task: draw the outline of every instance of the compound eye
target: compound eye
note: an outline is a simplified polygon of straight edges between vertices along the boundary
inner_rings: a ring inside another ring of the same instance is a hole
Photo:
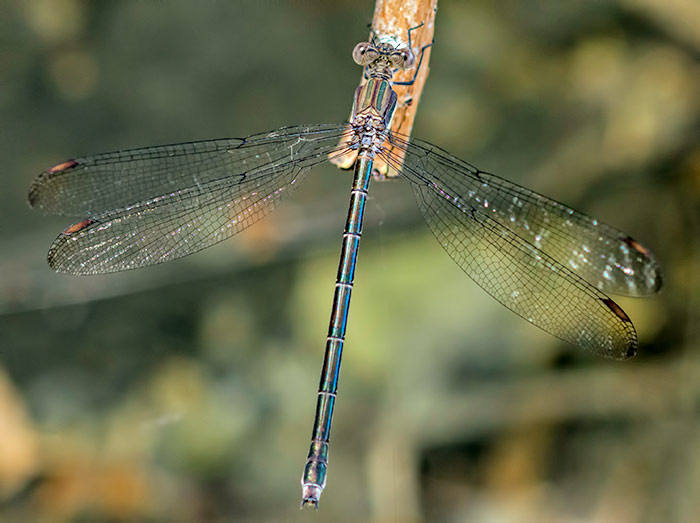
[[[407,48],[405,48],[391,53],[390,59],[393,66],[402,69],[409,69],[413,66],[414,62],[414,56],[411,50]]]
[[[357,64],[362,66],[366,66],[370,64],[378,58],[379,54],[376,50],[370,43],[366,42],[361,42],[355,46],[352,55],[354,60]]]

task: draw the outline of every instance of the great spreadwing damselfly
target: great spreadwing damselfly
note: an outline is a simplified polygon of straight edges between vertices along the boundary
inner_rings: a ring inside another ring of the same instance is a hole
[[[58,272],[80,275],[109,273],[153,265],[185,256],[213,245],[249,227],[269,213],[299,186],[313,166],[350,154],[356,155],[348,215],[344,231],[310,449],[302,478],[303,504],[316,506],[326,483],[329,438],[366,200],[375,161],[383,161],[409,183],[428,226],[441,245],[465,273],[496,300],[537,327],[582,349],[617,360],[634,356],[638,344],[635,330],[627,314],[606,293],[646,297],[661,288],[661,270],[653,254],[638,241],[610,226],[551,199],[479,169],[426,142],[391,132],[390,125],[398,102],[391,79],[396,71],[417,67],[423,52],[411,49],[409,32],[408,46],[378,39],[358,44],[352,53],[356,63],[364,67],[365,82],[356,89],[350,123],[290,126],[240,139],[220,139],[142,148],[75,158],[58,164],[42,173],[29,189],[29,204],[46,212],[81,217],[58,236],[48,252],[48,264]]]

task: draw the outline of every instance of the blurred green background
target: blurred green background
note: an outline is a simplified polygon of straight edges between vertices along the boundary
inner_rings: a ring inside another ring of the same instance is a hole
[[[299,511],[299,479],[307,451],[351,175],[328,166],[320,167],[286,205],[238,237],[189,258],[149,269],[101,277],[76,278],[52,273],[45,263],[46,249],[70,220],[33,213],[26,204],[27,187],[41,170],[74,156],[131,147],[250,134],[292,124],[343,121],[361,73],[349,53],[367,34],[374,7],[372,1],[295,2],[0,0],[0,521],[199,521],[696,522],[700,511],[700,271],[698,252],[700,174],[699,109],[700,6],[692,0],[441,2],[428,78],[413,133],[466,160],[564,202],[628,232],[657,253],[666,273],[662,294],[647,300],[619,299],[640,333],[639,356],[623,363],[599,359],[560,342],[507,311],[474,285],[445,254],[423,223],[407,185],[400,182],[373,183],[360,256],[331,445],[329,482],[318,512]]]

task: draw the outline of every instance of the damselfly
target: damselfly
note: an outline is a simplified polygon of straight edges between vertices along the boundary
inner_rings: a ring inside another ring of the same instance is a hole
[[[419,208],[442,247],[473,280],[499,302],[534,325],[567,342],[608,358],[623,359],[636,354],[637,336],[628,315],[605,293],[644,296],[656,292],[661,284],[660,267],[650,251],[628,235],[553,200],[481,170],[428,143],[390,132],[390,124],[398,101],[391,82],[395,71],[413,68],[416,62],[409,35],[408,46],[382,41],[359,43],[352,56],[364,69],[365,82],[355,90],[351,123],[291,126],[241,139],[221,139],[143,148],[76,158],[59,164],[42,173],[29,189],[29,204],[47,212],[82,217],[58,236],[48,252],[48,264],[56,271],[80,275],[107,273],[148,266],[189,255],[234,235],[261,219],[295,190],[313,166],[349,153],[356,154],[349,210],[344,232],[310,449],[302,477],[303,503],[316,506],[326,482],[328,444],[367,193],[375,160],[381,160],[400,173],[413,189]],[[402,161],[396,151],[406,153]]]

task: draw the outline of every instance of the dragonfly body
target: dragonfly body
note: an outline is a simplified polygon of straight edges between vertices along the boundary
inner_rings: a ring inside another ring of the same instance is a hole
[[[348,314],[366,201],[374,158],[384,144],[396,108],[397,98],[386,75],[392,53],[396,53],[395,49],[389,48],[368,64],[366,74],[369,80],[356,88],[351,121],[352,136],[350,143],[359,149],[354,168],[354,176],[342,245],[318,395],[315,419],[308,459],[302,477],[302,504],[317,505],[326,482],[328,447],[333,411],[335,401]],[[364,49],[365,44],[357,44],[355,55],[360,45]]]
[[[44,171],[29,190],[29,204],[47,212],[76,216],[80,219],[60,233],[49,250],[48,263],[56,271],[74,274],[100,274],[148,266],[192,254],[236,234],[264,217],[298,186],[314,165],[355,153],[354,175],[334,294],[310,448],[301,481],[304,504],[316,506],[326,483],[329,437],[368,188],[375,159],[379,158],[409,183],[429,227],[449,256],[482,288],[510,310],[558,338],[605,357],[625,360],[637,351],[637,336],[629,317],[606,293],[647,296],[661,287],[661,270],[653,254],[643,245],[622,232],[558,202],[475,167],[426,142],[389,132],[398,99],[390,83],[395,70],[412,68],[415,58],[409,47],[376,42],[357,44],[352,56],[365,70],[365,82],[355,90],[351,123],[291,126],[245,138],[210,140],[121,151],[71,159]]]

